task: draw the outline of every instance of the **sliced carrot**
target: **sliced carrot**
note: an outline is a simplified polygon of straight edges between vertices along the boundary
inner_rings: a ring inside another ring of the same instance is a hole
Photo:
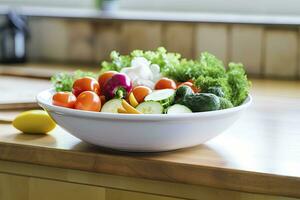
[[[137,110],[129,104],[126,100],[122,100],[122,105],[125,109],[127,112],[127,113],[134,114],[143,114],[141,112]]]

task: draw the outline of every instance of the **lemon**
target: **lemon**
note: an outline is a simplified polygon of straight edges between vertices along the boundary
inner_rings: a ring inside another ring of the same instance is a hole
[[[12,123],[15,128],[25,133],[36,134],[44,134],[50,131],[55,128],[56,124],[46,112],[42,110],[29,110],[31,111],[26,111],[21,113],[14,119]]]

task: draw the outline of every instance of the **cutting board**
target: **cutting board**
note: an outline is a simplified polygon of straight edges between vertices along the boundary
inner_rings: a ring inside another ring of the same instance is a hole
[[[21,77],[7,76],[0,75],[0,110],[28,108],[38,108],[38,106],[36,102],[35,97],[39,92],[49,88],[51,87],[51,84],[49,80],[37,79]]]

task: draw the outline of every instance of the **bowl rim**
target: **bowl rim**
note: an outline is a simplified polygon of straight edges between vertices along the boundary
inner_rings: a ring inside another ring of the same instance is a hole
[[[120,119],[131,120],[168,120],[181,119],[192,118],[207,117],[218,116],[233,113],[238,111],[243,110],[251,105],[252,101],[252,97],[249,93],[245,101],[241,105],[231,108],[221,110],[192,113],[176,114],[168,114],[170,115],[164,114],[122,114],[98,112],[79,110],[62,107],[56,106],[51,104],[50,98],[46,99],[43,96],[47,95],[52,98],[53,94],[56,91],[52,88],[40,92],[36,97],[37,102],[40,106],[46,110],[53,111],[62,115],[74,116],[79,117],[87,118],[112,119],[116,120]]]

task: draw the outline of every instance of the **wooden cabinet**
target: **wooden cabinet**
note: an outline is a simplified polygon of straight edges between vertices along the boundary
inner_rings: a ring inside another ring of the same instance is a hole
[[[246,193],[200,186],[150,180],[120,176],[87,172],[35,165],[4,161],[0,161],[0,200],[84,200],[173,200],[187,199],[202,200],[290,200],[295,198]]]

